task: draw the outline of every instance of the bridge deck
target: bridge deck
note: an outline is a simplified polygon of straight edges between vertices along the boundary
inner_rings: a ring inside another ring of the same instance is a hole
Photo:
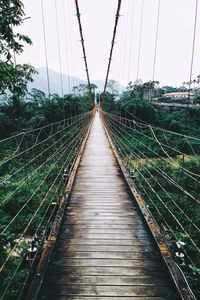
[[[81,161],[62,225],[56,248],[47,272],[40,294],[39,299],[58,300],[85,299],[149,299],[176,299],[174,287],[168,276],[168,272],[163,263],[137,209],[134,199],[129,195],[127,186],[122,176],[117,162],[111,150],[98,115],[94,121],[90,135]]]

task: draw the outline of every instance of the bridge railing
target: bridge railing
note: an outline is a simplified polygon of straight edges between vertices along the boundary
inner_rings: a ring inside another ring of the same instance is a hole
[[[200,139],[157,128],[147,124],[101,111],[103,122],[116,149],[134,184],[144,200],[161,228],[161,232],[170,248],[178,267],[183,271],[198,296],[199,292],[198,282],[200,275],[198,271],[200,266],[200,242],[199,238],[200,230],[200,201],[199,197],[200,179],[199,161],[200,157]]]
[[[73,117],[32,130],[26,131],[4,140],[0,141],[1,152],[0,169],[0,250],[1,254],[0,263],[0,299],[15,299],[20,295],[20,291],[27,285],[31,274],[34,270],[47,239],[50,230],[58,209],[61,200],[64,193],[84,139],[90,126],[93,116],[93,111],[78,115]]]

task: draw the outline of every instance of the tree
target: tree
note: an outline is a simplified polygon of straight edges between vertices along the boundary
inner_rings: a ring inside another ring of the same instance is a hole
[[[143,84],[141,80],[138,80],[133,83],[131,81],[128,85],[127,90],[131,92],[131,95],[135,98],[139,100],[152,100],[152,98],[154,94],[154,90],[158,87],[159,81],[149,81],[144,83]]]
[[[120,91],[119,83],[117,81],[113,80],[109,80],[107,86],[107,91],[111,94],[115,96],[119,96],[119,89]]]
[[[34,68],[28,64],[16,64],[15,55],[23,52],[24,48],[24,44],[32,44],[31,40],[28,36],[18,33],[14,33],[14,28],[21,25],[25,19],[24,7],[22,2],[18,0],[0,0],[0,58],[1,56],[0,65],[0,94],[4,94],[10,92],[13,98],[13,104],[17,106],[19,103],[19,97],[24,96],[27,90],[27,84],[29,81],[33,81],[32,77],[36,72]]]
[[[74,94],[82,96],[84,96],[84,95],[89,93],[89,89],[88,84],[82,83],[78,84],[80,85],[74,86],[72,90]],[[91,90],[94,94],[96,88],[98,87],[95,84],[91,83],[90,88],[91,86]]]
[[[32,101],[37,103],[42,102],[44,102],[46,100],[46,96],[44,92],[38,89],[34,88],[32,88],[30,93],[29,91],[30,100],[32,100]]]

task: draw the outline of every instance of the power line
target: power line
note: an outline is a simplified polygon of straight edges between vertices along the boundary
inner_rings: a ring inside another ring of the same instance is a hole
[[[112,39],[110,52],[108,65],[107,70],[105,82],[104,87],[103,93],[105,94],[107,86],[108,80],[110,69],[111,63],[113,52],[115,41],[116,34],[117,30],[118,21],[120,16],[121,2],[123,1],[119,0],[118,1],[117,11],[116,15],[114,27],[113,33],[113,37]]]

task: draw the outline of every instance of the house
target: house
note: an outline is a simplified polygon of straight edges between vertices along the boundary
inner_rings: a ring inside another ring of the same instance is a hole
[[[170,99],[168,100],[179,101],[188,100],[189,97],[192,101],[194,97],[194,94],[191,92],[173,92],[171,93],[167,93],[163,95],[165,97]]]

